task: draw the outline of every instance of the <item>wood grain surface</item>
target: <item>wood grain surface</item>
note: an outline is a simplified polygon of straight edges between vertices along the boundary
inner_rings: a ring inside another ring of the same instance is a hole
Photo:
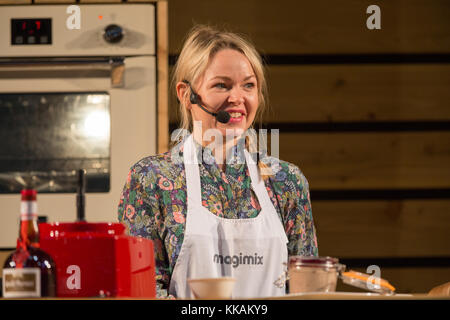
[[[310,182],[310,187],[314,189],[365,189],[426,188],[450,188],[450,132],[432,132],[334,133],[281,133],[279,138],[280,152],[280,158],[298,165]]]
[[[196,23],[216,25],[248,36],[263,53],[270,54],[321,54],[344,53],[433,53],[450,51],[450,18],[450,2],[446,0],[408,0],[386,1],[375,3],[369,0],[334,1],[330,0],[307,1],[289,0],[272,1],[250,0],[231,0],[224,2],[216,1],[194,0],[188,2],[183,0],[171,0],[169,6],[170,54],[179,53],[186,32]],[[368,5],[377,4],[381,10],[381,30],[369,30],[366,25],[366,21],[369,16],[366,12]]]

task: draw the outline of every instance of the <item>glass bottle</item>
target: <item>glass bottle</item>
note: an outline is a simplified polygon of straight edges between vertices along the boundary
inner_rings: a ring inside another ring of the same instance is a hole
[[[46,253],[40,249],[37,209],[37,192],[33,189],[27,189],[21,191],[21,204],[20,227],[16,250],[6,259],[3,268],[3,297],[8,298],[37,297],[52,297],[56,296],[56,268],[53,259]]]

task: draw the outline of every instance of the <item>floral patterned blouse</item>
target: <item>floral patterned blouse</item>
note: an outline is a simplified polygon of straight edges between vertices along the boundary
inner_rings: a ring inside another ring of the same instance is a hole
[[[185,171],[183,161],[174,161],[175,151],[182,159],[183,147],[181,142],[168,152],[144,158],[132,166],[120,198],[118,209],[118,219],[126,226],[128,235],[141,236],[153,240],[155,251],[155,266],[158,297],[163,297],[167,294],[172,273],[183,242],[187,208]],[[272,162],[271,169],[277,173],[265,180],[266,189],[284,227],[288,240],[288,255],[318,256],[318,246],[311,208],[308,181],[297,166],[281,160]],[[256,218],[261,209],[257,197],[252,189],[248,168],[245,161],[231,161],[226,164],[225,172],[218,167],[209,148],[203,148],[196,143],[197,149],[202,148],[203,160],[199,162],[203,206],[216,216],[232,219]]]

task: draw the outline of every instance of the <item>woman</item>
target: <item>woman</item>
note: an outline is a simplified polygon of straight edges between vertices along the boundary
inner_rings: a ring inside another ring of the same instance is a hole
[[[219,31],[207,26],[198,26],[193,28],[185,42],[175,67],[173,77],[182,117],[181,128],[193,133],[166,153],[144,158],[134,165],[131,169],[119,203],[119,220],[126,225],[128,232],[132,235],[145,237],[153,240],[155,248],[157,291],[160,297],[169,294],[182,298],[192,297],[186,279],[231,276],[237,278],[232,297],[257,297],[283,295],[286,290],[273,284],[284,271],[288,255],[318,256],[317,243],[311,209],[307,179],[296,166],[284,161],[253,161],[254,155],[247,151],[239,152],[241,146],[250,144],[245,134],[266,105],[266,84],[261,59],[254,47],[238,35]],[[215,148],[211,148],[205,136],[207,132],[212,133]]]

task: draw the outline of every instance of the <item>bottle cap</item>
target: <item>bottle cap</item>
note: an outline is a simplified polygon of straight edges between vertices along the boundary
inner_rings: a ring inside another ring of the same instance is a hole
[[[24,201],[36,201],[37,193],[37,191],[33,189],[25,189],[21,191],[21,200]]]

